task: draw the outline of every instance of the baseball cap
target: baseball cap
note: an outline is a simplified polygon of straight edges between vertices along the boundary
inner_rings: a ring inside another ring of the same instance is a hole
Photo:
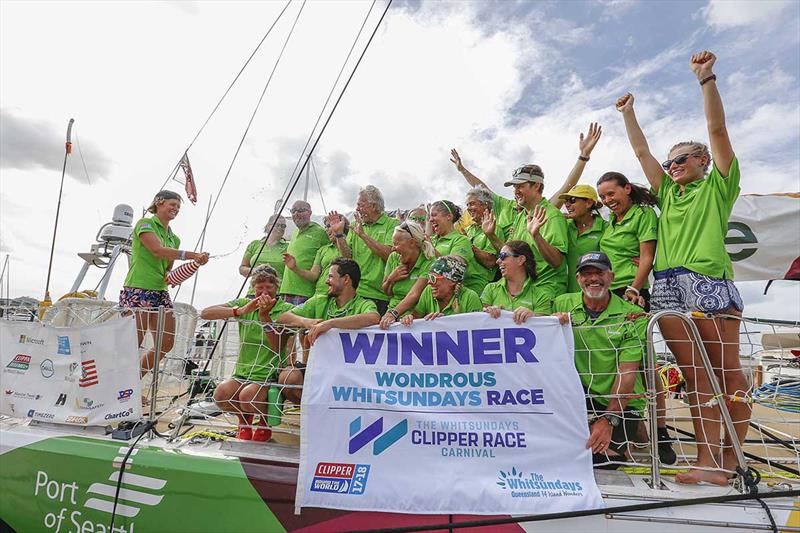
[[[612,268],[611,263],[608,257],[605,253],[596,251],[584,254],[579,259],[576,268],[576,272],[588,266],[595,267],[601,270],[611,270]]]
[[[595,190],[591,185],[580,184],[574,186],[566,193],[559,195],[559,199],[565,200],[571,197],[590,199],[597,203],[600,201]]]
[[[544,179],[541,169],[536,165],[525,165],[527,166],[520,167],[514,170],[512,174],[512,179],[504,183],[505,187],[525,183],[543,183]]]

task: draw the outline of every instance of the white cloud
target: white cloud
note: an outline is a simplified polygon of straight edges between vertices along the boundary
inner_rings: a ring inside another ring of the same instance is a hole
[[[706,21],[717,30],[723,30],[741,26],[762,25],[770,26],[780,21],[778,16],[786,7],[796,3],[791,0],[711,0],[703,12]]]

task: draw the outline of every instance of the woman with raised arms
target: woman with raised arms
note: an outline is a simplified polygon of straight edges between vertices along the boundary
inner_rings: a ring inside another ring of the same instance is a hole
[[[652,154],[634,113],[634,96],[629,93],[618,99],[616,106],[622,115],[630,143],[657,198],[661,214],[659,224],[652,299],[653,311],[672,310],[713,315],[713,319],[699,319],[695,321],[724,394],[729,397],[745,395],[749,387],[740,366],[739,353],[739,321],[744,304],[733,282],[732,264],[724,246],[728,219],[739,192],[740,170],[727,131],[723,106],[713,70],[716,58],[711,52],[704,51],[691,57],[690,67],[700,84],[713,161],[706,145],[693,141],[680,142],[671,147],[666,161],[660,164]],[[731,443],[733,438],[744,441],[752,408],[742,400],[728,403],[736,431],[736,435],[726,435],[724,449],[720,450],[720,411],[711,401],[713,397],[708,374],[704,371],[685,327],[677,317],[664,317],[659,323],[661,331],[683,372],[690,390],[690,403],[698,449],[696,468],[675,477],[681,483],[708,482],[724,486],[728,480],[727,473],[715,469],[735,470],[737,463]]]

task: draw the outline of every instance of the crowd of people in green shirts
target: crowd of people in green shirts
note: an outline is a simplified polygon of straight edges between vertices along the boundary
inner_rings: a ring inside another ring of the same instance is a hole
[[[630,92],[616,101],[632,148],[650,187],[639,186],[617,171],[602,172],[594,187],[578,183],[603,130],[594,122],[579,136],[577,160],[556,192],[545,198],[545,173],[539,165],[529,163],[514,170],[504,185],[513,191],[512,199],[498,194],[466,167],[458,151],[451,150],[451,161],[470,187],[464,198],[466,213],[453,201],[442,199],[394,216],[387,214],[381,190],[369,184],[359,191],[351,220],[336,211],[325,214],[321,225],[313,221],[310,204],[297,200],[290,209],[296,230],[289,240],[284,239],[286,219],[274,214],[265,227],[265,237],[248,245],[239,272],[252,280],[250,296],[204,310],[203,318],[240,318],[243,347],[231,384],[217,388],[219,405],[239,413],[244,428],[263,394],[247,387],[277,379],[288,399],[299,403],[304,367],[301,361],[279,359],[284,351],[278,325],[306,328],[309,343],[331,328],[390,327],[462,313],[486,312],[495,318],[508,311],[519,325],[535,315],[556,315],[574,325],[615,326],[587,331],[574,326],[576,363],[594,411],[589,448],[608,457],[626,453],[617,440],[635,428],[627,423],[643,405],[641,372],[647,311],[671,310],[713,317],[697,323],[704,340],[716,344],[708,349],[714,366],[722,369],[717,377],[697,371],[688,335],[677,318],[664,317],[658,324],[686,378],[698,445],[697,469],[678,477],[681,482],[727,483],[728,477],[716,469],[733,470],[736,462],[729,447],[720,447],[720,411],[712,405],[710,379],[718,379],[726,395],[748,390],[738,360],[738,321],[743,305],[735,286],[730,259],[724,248],[727,220],[739,191],[739,167],[726,131],[723,107],[712,68],[717,58],[708,51],[693,55],[689,63],[700,84],[711,146],[693,141],[675,143],[662,164],[653,156],[635,116]],[[747,402],[734,402],[731,413],[738,434],[726,438],[743,440],[750,414]],[[675,460],[664,428],[664,446],[659,447],[664,463]],[[249,320],[262,324],[257,329],[243,324]],[[603,205],[609,211],[607,220],[600,213]]]

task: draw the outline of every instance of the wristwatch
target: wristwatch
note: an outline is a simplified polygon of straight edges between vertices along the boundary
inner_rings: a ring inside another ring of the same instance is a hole
[[[620,416],[614,413],[607,412],[603,414],[600,418],[605,418],[611,425],[614,428],[618,427],[622,420]]]

